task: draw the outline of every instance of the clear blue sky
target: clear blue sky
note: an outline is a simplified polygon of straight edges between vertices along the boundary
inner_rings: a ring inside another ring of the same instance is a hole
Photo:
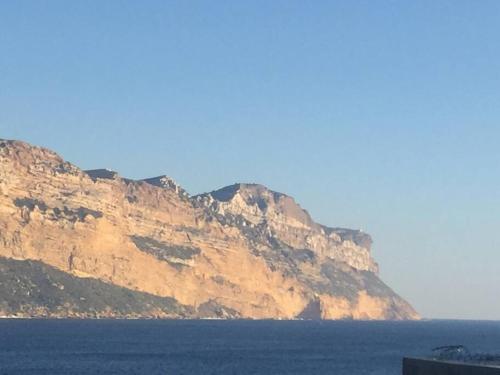
[[[0,137],[20,139],[51,148],[82,168],[109,167],[132,179],[168,174],[194,194],[237,182],[259,182],[292,195],[321,223],[364,229],[374,237],[374,255],[379,262],[383,279],[412,303],[425,317],[480,318],[500,319],[500,41],[500,1],[270,1],[5,1],[0,3]]]

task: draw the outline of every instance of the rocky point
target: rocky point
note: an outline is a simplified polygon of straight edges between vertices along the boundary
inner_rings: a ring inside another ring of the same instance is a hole
[[[417,319],[418,315],[411,306],[380,280],[377,265],[370,253],[371,237],[363,231],[329,227],[319,224],[289,196],[256,184],[237,184],[193,197],[166,175],[137,181],[124,178],[114,171],[103,169],[84,171],[64,160],[53,151],[18,141],[0,140],[0,316],[95,317],[243,318],[310,319]]]

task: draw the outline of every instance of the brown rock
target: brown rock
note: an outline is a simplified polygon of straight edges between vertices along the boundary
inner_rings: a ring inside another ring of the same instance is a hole
[[[52,151],[17,141],[0,141],[0,257],[38,261],[78,278],[92,278],[117,286],[161,297],[171,297],[194,312],[192,316],[263,318],[296,318],[314,302],[320,311],[318,317],[326,319],[350,318],[357,319],[413,319],[419,317],[413,309],[379,280],[376,274],[378,269],[370,254],[371,237],[359,231],[325,227],[314,222],[308,213],[298,206],[291,197],[271,191],[261,185],[239,184],[191,198],[182,188],[166,176],[137,181],[122,178],[115,172],[104,170],[83,171],[62,159]],[[151,311],[148,316],[171,316],[163,312]],[[119,316],[112,309],[101,313],[107,316]],[[47,316],[47,311],[40,307],[38,316]],[[65,309],[59,309],[58,316],[65,316]]]

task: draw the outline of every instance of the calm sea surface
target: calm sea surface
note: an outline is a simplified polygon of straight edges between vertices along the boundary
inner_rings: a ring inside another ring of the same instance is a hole
[[[129,321],[103,320],[96,321],[60,320],[14,320],[0,319],[0,374],[162,374],[166,375],[195,374],[320,374],[351,375],[361,374],[394,375],[401,373],[401,358],[405,355],[426,355],[435,346],[452,344],[464,344],[474,351],[500,352],[500,322],[447,321],[397,322],[266,321]]]

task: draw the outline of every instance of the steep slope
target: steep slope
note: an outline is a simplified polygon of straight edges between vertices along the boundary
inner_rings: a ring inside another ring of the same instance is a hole
[[[264,244],[269,248],[280,247],[287,247],[295,249],[308,249],[322,259],[326,258],[344,263],[358,270],[364,270],[378,273],[378,266],[370,256],[370,248],[372,241],[370,236],[358,230],[343,229],[326,227],[314,222],[307,211],[303,209],[290,197],[284,194],[272,191],[261,185],[253,184],[236,184],[212,192],[194,197],[195,204],[206,207],[223,224],[233,225],[242,230],[257,243]]]
[[[62,159],[52,151],[17,141],[0,141],[0,257],[14,259],[22,263],[7,264],[26,283],[56,297],[57,304],[37,309],[37,301],[24,298],[21,305],[34,307],[23,310],[10,292],[12,279],[3,277],[0,282],[1,309],[9,314],[30,312],[34,315],[65,315],[63,306],[68,306],[66,315],[140,316],[286,318],[412,319],[418,317],[414,310],[377,278],[377,266],[370,255],[371,237],[359,231],[323,227],[318,224],[288,196],[271,191],[262,186],[239,184],[192,198],[172,180],[165,176],[137,181],[122,178],[115,172],[107,170],[83,171]],[[89,295],[95,288],[102,290],[100,303],[86,310],[75,303],[76,294]],[[47,281],[42,275],[57,274],[72,293],[65,293],[38,285]],[[133,293],[133,308],[126,310],[112,295],[122,300],[124,289]],[[37,266],[22,266],[27,261],[35,261]]]
[[[0,258],[0,316],[16,315],[23,317],[37,316],[58,317],[88,317],[92,318],[105,317],[188,317],[193,315],[192,309],[181,306],[174,300],[168,297],[159,297],[144,293],[133,291],[91,278],[77,278],[37,261],[22,261],[4,258]]]

